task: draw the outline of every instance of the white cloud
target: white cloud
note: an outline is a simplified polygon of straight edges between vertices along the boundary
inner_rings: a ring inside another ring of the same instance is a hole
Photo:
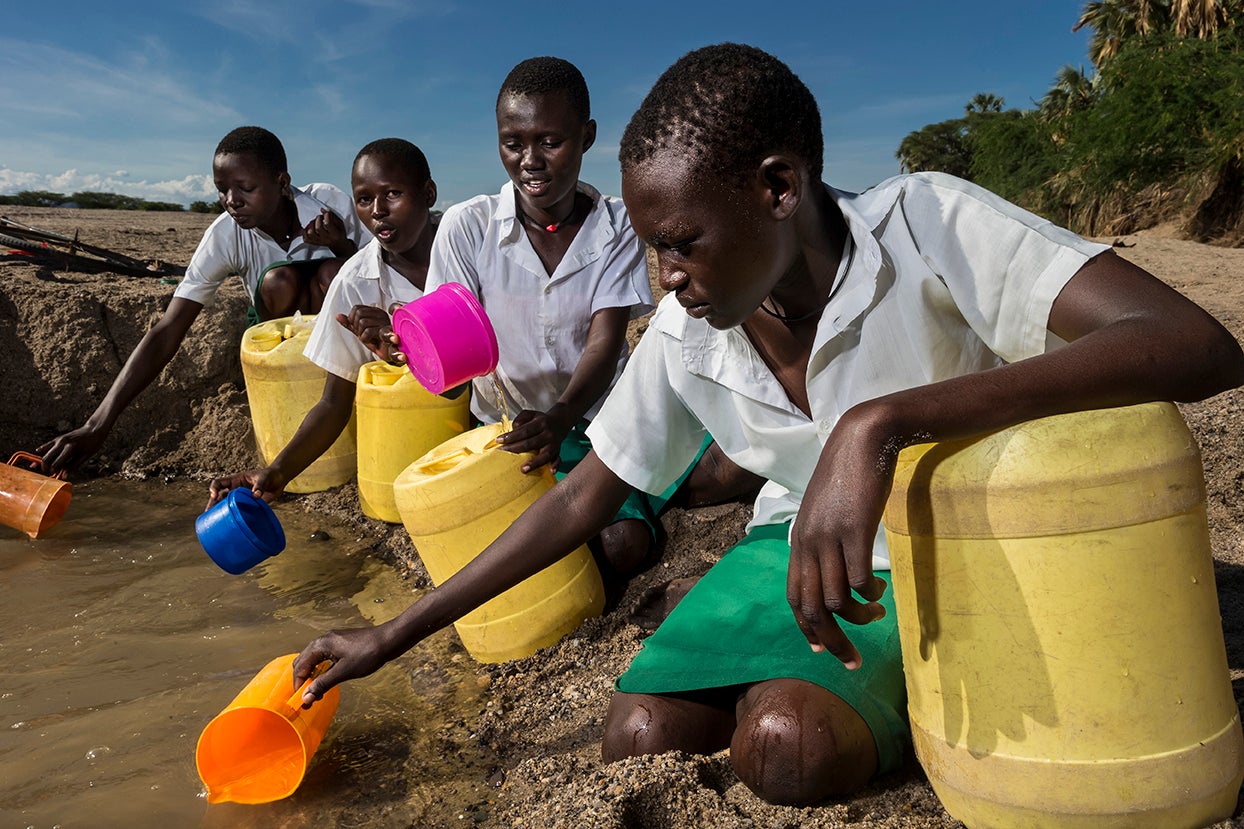
[[[124,171],[106,175],[87,173],[72,168],[58,173],[37,173],[0,167],[0,194],[10,195],[25,190],[58,192],[67,196],[75,192],[102,192],[115,193],[155,201],[170,201],[187,204],[193,201],[214,201],[217,192],[209,175],[188,175],[181,178],[158,181],[142,181],[122,180]]]

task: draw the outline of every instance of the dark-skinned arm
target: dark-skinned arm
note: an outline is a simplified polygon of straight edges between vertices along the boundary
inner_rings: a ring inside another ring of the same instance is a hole
[[[591,452],[567,476],[541,497],[477,557],[439,587],[426,594],[395,619],[374,627],[333,631],[316,639],[303,650],[294,663],[294,686],[300,686],[321,662],[329,661],[332,667],[310,683],[303,697],[304,707],[321,698],[330,688],[346,680],[367,676],[429,636],[492,598],[571,553],[609,523],[631,489]]]
[[[837,617],[859,625],[881,617],[878,600],[886,585],[871,572],[872,543],[890,489],[897,451],[914,443],[974,437],[1029,420],[1069,412],[1166,400],[1197,401],[1244,383],[1244,354],[1231,334],[1202,309],[1142,269],[1109,252],[1089,260],[1063,289],[1053,305],[1047,327],[1069,344],[1048,353],[994,369],[893,393],[855,406],[845,413],[824,446],[792,530],[792,557],[788,577],[788,599],[800,627],[813,649],[826,648],[851,668],[860,665],[860,655],[839,626]]]
[[[82,427],[61,435],[36,449],[43,458],[44,471],[51,472],[74,468],[97,452],[122,412],[159,374],[175,355],[189,329],[204,306],[200,303],[180,297],[174,297],[157,323],[147,332],[126,361],[105,397]]]
[[[328,372],[321,399],[309,411],[288,443],[268,467],[236,473],[212,480],[209,487],[208,509],[226,495],[230,489],[248,485],[256,495],[270,501],[279,496],[288,484],[332,446],[350,420],[357,384]]]
[[[549,463],[556,464],[561,444],[570,430],[608,389],[616,372],[617,361],[625,344],[626,327],[630,317],[630,307],[614,307],[598,310],[591,318],[584,351],[565,390],[555,404],[544,413],[525,410],[515,417],[511,431],[499,437],[498,441],[508,452],[534,452],[535,456],[523,465],[522,471],[527,472]]]

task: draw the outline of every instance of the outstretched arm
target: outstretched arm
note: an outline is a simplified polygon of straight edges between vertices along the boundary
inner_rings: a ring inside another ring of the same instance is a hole
[[[212,480],[209,486],[209,508],[227,495],[230,489],[248,485],[256,495],[270,501],[282,494],[286,485],[329,449],[350,421],[357,384],[328,372],[321,399],[309,411],[288,443],[268,467],[236,473]]]
[[[890,489],[895,457],[902,447],[916,443],[974,437],[1032,419],[1074,411],[1137,404],[1156,400],[1197,401],[1244,383],[1244,355],[1232,335],[1198,306],[1140,268],[1110,252],[1089,260],[1063,289],[1052,307],[1048,327],[1069,345],[1040,356],[986,371],[898,392],[854,406],[841,419],[823,449],[793,528],[787,600],[812,648],[827,648],[849,667],[859,667],[860,655],[840,628],[836,616],[858,625],[880,617],[879,597],[886,586],[871,574],[871,545]],[[852,589],[867,602],[852,597]]]
[[[53,472],[76,467],[98,451],[119,416],[135,397],[155,379],[176,353],[190,327],[204,306],[198,302],[174,296],[160,319],[145,335],[129,357],[103,400],[84,425],[39,447],[36,451],[43,456],[45,471]]]
[[[629,307],[614,307],[598,310],[591,318],[585,349],[572,375],[569,383],[557,402],[546,412],[523,411],[514,420],[512,430],[497,439],[508,452],[536,452],[532,459],[523,465],[522,471],[527,472],[546,464],[556,462],[561,444],[571,429],[608,389],[616,371],[617,362],[625,343],[626,326],[630,316]]]
[[[336,684],[370,674],[439,629],[572,552],[610,522],[631,488],[590,452],[569,475],[536,501],[495,541],[455,575],[417,601],[395,619],[371,628],[333,631],[308,644],[294,662],[295,687],[307,679],[318,664],[327,660],[333,665],[311,683],[302,699],[306,707]]]

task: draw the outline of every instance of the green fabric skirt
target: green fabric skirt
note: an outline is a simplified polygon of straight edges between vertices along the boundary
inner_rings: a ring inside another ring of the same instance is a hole
[[[884,619],[862,626],[841,623],[863,658],[861,668],[850,672],[830,652],[813,653],[796,623],[785,595],[789,559],[788,524],[755,527],[742,541],[726,553],[694,587],[647,640],[627,671],[616,682],[617,689],[627,693],[662,694],[749,684],[777,678],[797,678],[819,685],[844,699],[867,722],[877,746],[880,773],[900,767],[910,739],[906,716],[906,695],[892,589],[887,589],[881,602],[888,612]],[[889,582],[888,571],[878,574]]]

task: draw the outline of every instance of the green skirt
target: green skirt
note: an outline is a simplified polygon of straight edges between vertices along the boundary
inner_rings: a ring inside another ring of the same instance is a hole
[[[755,527],[742,541],[726,553],[694,587],[650,637],[615,686],[625,693],[662,694],[749,684],[777,678],[797,678],[819,685],[844,699],[867,722],[877,746],[880,773],[900,767],[910,739],[906,716],[906,695],[892,589],[887,589],[881,602],[888,612],[884,619],[862,626],[842,625],[862,656],[862,667],[850,672],[829,652],[813,653],[796,623],[785,594],[789,557],[788,524]],[[889,581],[889,573],[882,571],[879,575]]]

